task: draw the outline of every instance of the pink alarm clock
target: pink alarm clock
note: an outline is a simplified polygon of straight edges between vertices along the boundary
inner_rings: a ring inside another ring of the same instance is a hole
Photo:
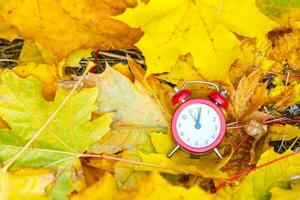
[[[228,106],[228,101],[215,83],[204,81],[186,81],[180,91],[177,87],[174,88],[176,93],[171,100],[174,105],[180,104],[174,113],[171,124],[173,138],[176,141],[177,145],[167,156],[170,157],[180,148],[189,153],[194,154],[201,154],[213,151],[217,154],[218,157],[222,158],[222,155],[216,147],[221,142],[225,135],[226,125],[225,117],[219,105],[226,109]],[[187,84],[205,84],[216,87],[216,91],[211,92],[209,95],[211,99],[203,98],[196,98],[186,99],[192,94],[190,90],[184,89]]]

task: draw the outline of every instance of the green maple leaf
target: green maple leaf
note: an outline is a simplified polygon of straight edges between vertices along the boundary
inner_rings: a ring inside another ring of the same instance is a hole
[[[88,147],[92,145],[111,129],[109,128],[113,115],[112,113],[105,114],[91,122],[91,114],[96,108],[95,102],[98,94],[96,87],[80,91],[74,94],[46,128],[33,143],[18,159],[12,167],[45,167],[56,166],[60,164],[73,163],[77,160],[79,154],[84,153]],[[8,123],[11,128],[10,130],[4,129],[0,129],[0,161],[4,165],[27,143],[46,121],[69,92],[61,89],[57,91],[56,96],[53,102],[48,102],[41,96],[41,88],[39,82],[31,77],[24,79],[20,78],[10,71],[4,71],[0,77],[1,84],[0,87],[0,116]]]

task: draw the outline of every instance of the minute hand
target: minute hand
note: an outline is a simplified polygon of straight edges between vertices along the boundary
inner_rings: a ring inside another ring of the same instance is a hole
[[[195,127],[196,129],[200,129],[201,127],[200,121],[201,113],[201,109],[199,109],[196,121]]]

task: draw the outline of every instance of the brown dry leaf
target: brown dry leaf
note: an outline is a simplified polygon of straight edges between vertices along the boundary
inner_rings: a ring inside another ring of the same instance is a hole
[[[281,63],[286,60],[289,66],[290,67],[295,70],[300,70],[300,28],[284,27],[282,28],[273,30],[268,34],[268,38],[272,41],[272,47],[269,51],[268,53],[268,57]]]
[[[247,76],[243,76],[238,85],[231,98],[233,109],[234,114],[233,115],[236,119],[241,120],[247,115],[259,109],[262,105],[267,99],[267,92],[266,85],[262,83],[260,83],[260,81],[263,75],[263,72],[259,69],[257,69]]]
[[[110,12],[103,12],[95,7],[88,1],[81,1],[74,4],[74,2],[45,0],[41,1],[21,0],[13,0],[4,6],[1,14],[6,22],[17,27],[23,37],[34,40],[53,52],[59,58],[63,58],[69,54],[72,50],[83,48],[93,48],[108,49],[112,48],[116,49],[121,48],[132,48],[134,43],[138,40],[142,33],[137,29],[132,29],[123,23],[110,19],[107,14],[114,13],[109,5],[115,4],[115,2],[102,7]],[[101,5],[105,5],[107,1],[97,1],[97,4]],[[65,9],[67,3],[70,6],[68,10]],[[76,5],[77,9],[72,9],[72,5]],[[131,4],[124,4],[123,8]],[[113,10],[119,8],[111,8]],[[87,18],[83,16],[88,15]],[[71,13],[67,12],[71,10]]]
[[[293,82],[289,84],[291,85],[282,85],[278,86],[271,91],[270,94],[270,102],[275,109],[282,109],[295,104],[299,102],[300,100],[300,84],[296,81]]]

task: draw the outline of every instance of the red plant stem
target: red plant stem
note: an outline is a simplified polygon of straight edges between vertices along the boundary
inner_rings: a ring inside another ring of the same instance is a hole
[[[220,189],[224,187],[228,182],[232,182],[237,180],[242,177],[252,172],[265,167],[277,162],[278,162],[287,158],[293,156],[297,154],[300,154],[300,151],[296,151],[296,152],[291,153],[281,157],[265,163],[261,165],[251,168],[248,169],[236,174],[232,176],[228,179],[225,181],[221,183],[214,189],[211,192],[215,193],[216,192]]]
[[[266,124],[277,123],[284,124],[291,123],[300,122],[300,118],[290,119],[283,117],[281,118],[279,118],[271,120],[267,121],[269,120],[266,120],[262,123]]]
[[[94,59],[94,61],[93,61],[95,65],[92,69],[91,68],[89,72],[94,73],[96,70],[96,66],[97,66],[99,51],[101,50],[97,49],[95,52]]]
[[[247,134],[242,140],[235,148],[233,151],[233,153],[239,148],[240,148],[241,145],[245,143],[250,136],[250,135]]]

